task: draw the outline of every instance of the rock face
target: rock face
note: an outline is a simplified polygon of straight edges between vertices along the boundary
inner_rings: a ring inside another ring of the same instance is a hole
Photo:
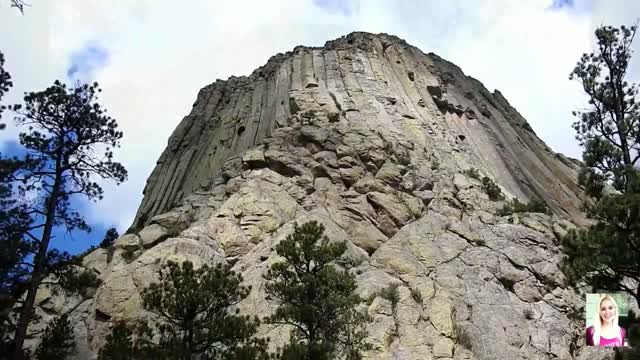
[[[136,229],[145,224],[154,216],[168,211],[184,201],[207,197],[211,188],[238,175],[243,165],[250,167],[265,166],[300,177],[299,169],[287,165],[292,159],[278,153],[298,144],[313,155],[328,150],[342,160],[337,172],[347,185],[364,170],[373,175],[391,155],[399,165],[420,167],[419,159],[459,168],[476,167],[493,177],[506,190],[524,200],[534,195],[542,198],[558,212],[579,219],[580,194],[575,181],[575,162],[555,153],[538,139],[526,121],[497,90],[491,93],[478,81],[465,75],[458,67],[433,54],[426,54],[394,36],[354,33],[328,43],[322,48],[296,47],[293,52],[277,55],[248,77],[232,77],[225,81],[219,80],[201,90],[191,112],[176,128],[150,177],[144,190],[145,195],[134,222]],[[286,147],[278,146],[277,141],[285,141]],[[270,144],[278,147],[269,151]]]
[[[328,238],[347,243],[351,270],[358,280],[360,295],[373,300],[362,305],[372,319],[367,326],[372,350],[365,354],[366,359],[548,359],[599,358],[583,347],[581,313],[585,300],[568,286],[558,266],[563,255],[556,237],[585,220],[578,209],[583,196],[577,184],[577,162],[551,151],[498,91],[492,93],[452,64],[431,53],[427,55],[394,36],[353,33],[318,48],[298,47],[292,52],[275,56],[250,76],[215,82],[201,90],[191,114],[178,125],[147,183],[144,198],[130,232],[117,240],[111,255],[101,248],[85,257],[83,265],[99,274],[104,283],[92,294],[81,297],[66,297],[43,288],[38,311],[45,321],[53,315],[68,311],[76,324],[78,359],[93,359],[115,321],[142,319],[152,316],[141,309],[140,291],[155,279],[157,269],[168,260],[190,260],[197,264],[231,262],[253,291],[238,307],[244,313],[268,315],[275,305],[265,298],[263,274],[277,258],[272,248],[293,231],[294,224],[316,219],[325,226]],[[493,179],[507,196],[524,202],[536,196],[547,202],[555,215],[533,213],[499,216],[503,203],[489,200],[479,181],[463,173],[470,167]],[[400,301],[394,306],[382,297],[370,297],[389,285],[399,285]],[[272,338],[274,347],[289,337],[284,329],[264,327],[260,334]]]

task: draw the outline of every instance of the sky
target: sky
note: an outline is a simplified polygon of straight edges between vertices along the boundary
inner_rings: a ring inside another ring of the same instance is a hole
[[[592,51],[594,29],[599,26],[630,24],[640,17],[640,0],[332,0],[193,0],[186,2],[171,0],[29,0],[23,14],[10,7],[10,0],[0,0],[0,49],[5,55],[5,67],[12,75],[14,86],[4,99],[5,104],[19,103],[25,91],[42,90],[58,79],[68,83],[98,81],[103,90],[99,101],[118,122],[125,138],[115,156],[129,171],[129,180],[118,187],[110,183],[104,183],[105,197],[99,204],[76,199],[73,204],[85,214],[94,231],[87,241],[71,240],[60,234],[56,244],[75,253],[98,241],[107,227],[116,226],[122,233],[131,224],[140,201],[146,180],[174,128],[188,114],[200,88],[219,79],[249,74],[274,54],[289,51],[298,45],[321,46],[327,41],[355,31],[382,32],[399,36],[426,53],[433,52],[456,64],[467,74],[481,81],[490,90],[499,89],[513,106],[526,118],[538,135],[553,149],[575,158],[581,158],[581,151],[574,138],[571,111],[585,106],[585,100],[578,83],[569,81],[568,76],[582,53]],[[11,126],[11,114],[5,113],[2,120],[10,126],[0,133],[0,152],[7,153],[14,149],[18,130]],[[637,83],[640,78],[640,59],[631,64],[630,78]],[[633,46],[638,51],[640,39]]]

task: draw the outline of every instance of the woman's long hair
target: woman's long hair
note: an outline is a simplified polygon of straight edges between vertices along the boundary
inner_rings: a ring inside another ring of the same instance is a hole
[[[614,310],[614,314],[612,324],[613,328],[617,335],[615,336],[620,340],[620,344],[623,344],[623,339],[621,339],[621,333],[620,328],[618,325],[618,317],[619,313],[617,304],[614,298],[607,294],[603,294],[598,301],[593,324],[594,331],[593,334],[593,342],[595,346],[599,346],[602,323],[600,315],[601,304],[605,300],[609,300],[613,304]]]

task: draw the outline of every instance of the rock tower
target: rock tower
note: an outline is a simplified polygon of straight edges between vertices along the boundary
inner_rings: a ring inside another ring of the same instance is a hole
[[[479,81],[464,74],[461,69],[434,54],[426,54],[395,36],[356,32],[316,48],[300,46],[288,53],[275,55],[248,77],[234,77],[205,86],[199,93],[192,110],[177,126],[146,184],[144,196],[130,231],[118,239],[112,252],[99,248],[84,257],[82,266],[98,273],[103,282],[100,287],[81,296],[56,294],[44,286],[38,295],[40,327],[55,314],[69,313],[75,324],[79,360],[94,358],[115,320],[131,321],[151,316],[142,310],[140,291],[155,279],[157,269],[168,260],[190,260],[196,264],[227,262],[240,272],[253,291],[239,306],[242,313],[266,315],[275,307],[265,296],[263,275],[276,258],[273,246],[292,232],[295,223],[318,220],[331,240],[347,242],[351,270],[357,277],[360,295],[372,301],[362,305],[372,319],[367,326],[372,349],[365,359],[555,359],[594,358],[582,346],[581,310],[585,300],[569,287],[558,266],[563,256],[557,239],[585,219],[579,210],[584,196],[576,181],[579,163],[549,149],[499,91],[489,92]],[[501,207],[513,197],[525,202],[537,197],[547,203],[554,214],[530,213],[504,214]],[[493,202],[487,195],[479,178],[487,176],[500,186],[507,199]],[[396,306],[384,298],[371,295],[392,284],[398,285],[400,300]],[[289,338],[282,328],[263,327],[260,334],[272,338],[274,345]]]

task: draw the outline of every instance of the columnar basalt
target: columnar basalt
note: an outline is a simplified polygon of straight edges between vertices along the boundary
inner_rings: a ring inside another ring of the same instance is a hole
[[[384,34],[353,33],[317,48],[297,47],[293,52],[276,55],[250,76],[218,81],[201,90],[191,113],[177,126],[145,187],[145,195],[130,232],[117,240],[111,255],[107,249],[96,250],[84,257],[83,266],[99,274],[104,283],[89,297],[66,297],[43,288],[38,299],[43,322],[60,312],[68,312],[77,323],[78,359],[93,358],[104,342],[105,335],[117,320],[133,321],[153,316],[142,310],[140,291],[156,278],[156,271],[165,261],[188,259],[195,263],[231,263],[253,289],[239,307],[242,312],[267,316],[275,307],[264,291],[264,272],[277,259],[273,246],[292,232],[295,223],[319,220],[331,240],[346,242],[349,248],[340,264],[357,276],[360,296],[371,301],[361,304],[372,320],[367,325],[372,350],[365,354],[365,359],[551,359],[598,358],[582,347],[581,310],[585,302],[567,283],[558,266],[563,256],[557,239],[584,220],[579,208],[584,198],[576,180],[579,163],[549,149],[499,91],[489,92],[480,82],[463,74],[459,68],[433,54],[426,54],[396,37]],[[530,213],[505,215],[499,210],[513,197],[525,202],[535,197],[545,200],[554,214]],[[507,199],[491,201],[471,169],[496,181]],[[269,336],[274,347],[288,339],[287,329],[264,325],[259,335]],[[401,297],[396,305],[376,294],[390,285],[397,285]]]
[[[409,152],[413,161],[430,157],[460,168],[475,166],[492,176],[509,192],[525,200],[533,196],[541,197],[557,212],[579,220],[581,197],[575,178],[576,162],[554,152],[537,137],[527,122],[507,101],[499,91],[489,92],[479,81],[467,76],[456,66],[433,54],[425,54],[395,36],[354,33],[328,43],[322,48],[297,47],[293,52],[277,55],[248,77],[232,77],[225,81],[217,81],[201,90],[191,112],[176,128],[148,181],[144,191],[145,195],[135,220],[135,226],[143,226],[155,215],[168,211],[190,196],[206,193],[220,174],[225,175],[224,165],[248,150],[261,145],[276,129],[310,125],[324,132],[337,131],[331,142],[336,147],[346,138],[339,131],[367,136],[372,132],[381,132],[380,141],[404,137],[404,144],[413,144]]]

